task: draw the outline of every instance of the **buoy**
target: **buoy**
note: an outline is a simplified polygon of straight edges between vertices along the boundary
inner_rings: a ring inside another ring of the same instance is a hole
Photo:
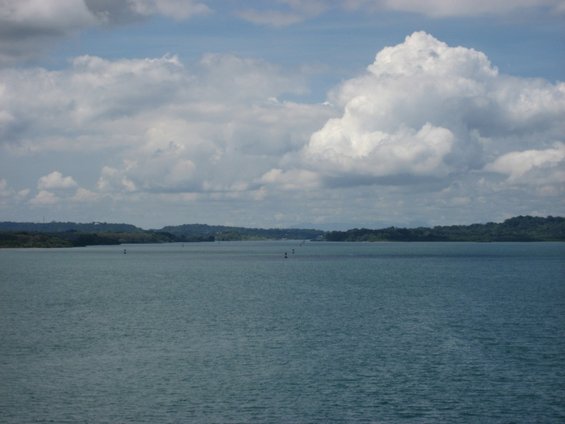
[[[284,256],[285,259],[288,258],[287,251],[286,253],[285,251]]]
[[[123,254],[127,254],[127,250],[125,249],[123,249]]]

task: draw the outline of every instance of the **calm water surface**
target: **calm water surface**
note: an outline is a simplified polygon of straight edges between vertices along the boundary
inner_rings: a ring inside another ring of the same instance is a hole
[[[372,243],[305,243],[287,241],[115,246],[61,249],[0,250],[0,423],[337,423],[358,422],[391,423],[565,423],[565,243]]]

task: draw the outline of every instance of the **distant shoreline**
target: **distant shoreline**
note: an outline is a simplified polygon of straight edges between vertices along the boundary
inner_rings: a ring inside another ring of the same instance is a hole
[[[109,245],[186,242],[184,243],[224,241],[265,240],[281,240],[286,239],[343,242],[524,242],[565,241],[565,217],[543,217],[519,216],[497,223],[410,228],[391,227],[380,229],[357,228],[344,231],[324,231],[312,229],[268,229],[190,224],[164,227],[158,230],[145,230],[130,224],[92,223],[87,224],[68,222],[34,223],[0,222],[0,248],[75,247],[95,245]]]

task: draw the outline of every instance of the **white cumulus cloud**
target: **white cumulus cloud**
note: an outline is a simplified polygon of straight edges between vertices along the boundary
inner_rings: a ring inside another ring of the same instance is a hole
[[[321,183],[318,174],[307,170],[293,169],[286,171],[277,168],[269,171],[262,175],[258,182],[264,186],[275,185],[285,190],[297,190],[301,191],[306,190],[312,190],[321,188]]]
[[[55,171],[39,178],[37,186],[39,190],[63,190],[77,187],[78,184],[76,182],[71,176],[63,176],[59,171]]]
[[[545,171],[550,174],[544,175],[544,180],[558,183],[565,184],[565,143],[557,143],[553,148],[538,150],[534,149],[507,153],[499,157],[494,161],[485,166],[485,170],[507,175],[510,182],[526,182],[533,178],[533,173]]]
[[[52,192],[45,190],[41,190],[36,196],[30,199],[29,203],[34,206],[43,206],[54,205],[58,203],[60,199]]]
[[[327,179],[340,185],[339,180],[365,184],[369,182],[408,183],[415,177],[446,177],[483,169],[495,157],[531,146],[543,151],[543,146],[549,146],[565,134],[565,83],[554,84],[538,79],[524,79],[501,75],[482,52],[462,47],[452,47],[423,32],[415,32],[401,44],[381,50],[364,75],[344,82],[332,95],[331,101],[343,111],[341,117],[331,119],[312,136],[300,155],[305,168],[318,172]]]
[[[30,190],[26,188],[21,190],[17,191],[11,187],[8,182],[5,178],[0,178],[0,206],[7,206],[18,202],[25,199],[29,194]]]

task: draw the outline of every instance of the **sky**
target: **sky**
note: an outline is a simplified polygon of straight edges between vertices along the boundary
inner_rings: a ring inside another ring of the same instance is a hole
[[[0,221],[126,222],[146,228],[193,223],[255,227],[302,227],[326,229],[405,227],[499,222],[516,215],[565,216],[565,0],[0,0]]]

